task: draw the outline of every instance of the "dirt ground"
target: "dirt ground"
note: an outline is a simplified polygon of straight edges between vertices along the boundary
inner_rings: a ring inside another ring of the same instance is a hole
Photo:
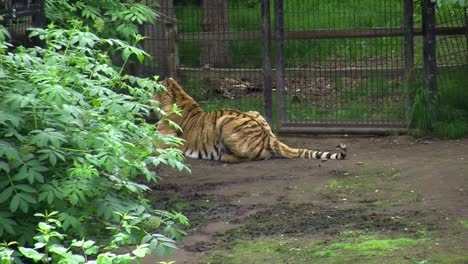
[[[348,160],[323,162],[318,160],[286,159],[277,159],[236,164],[224,164],[219,162],[188,159],[186,163],[191,168],[192,174],[180,173],[168,168],[159,168],[160,184],[154,190],[152,201],[159,207],[181,210],[191,221],[191,227],[186,230],[187,236],[178,243],[179,247],[170,257],[148,256],[143,263],[157,263],[164,261],[179,263],[348,263],[352,261],[359,263],[468,263],[468,139],[456,140],[423,140],[405,136],[392,137],[348,137],[334,138],[312,137],[282,137],[283,141],[292,147],[331,150],[339,143],[346,143],[349,148]],[[378,242],[378,246],[368,246]]]

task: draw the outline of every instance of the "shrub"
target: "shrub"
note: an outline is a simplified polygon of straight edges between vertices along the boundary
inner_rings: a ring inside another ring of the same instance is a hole
[[[151,97],[152,92],[162,88],[154,80],[122,74],[122,68],[114,68],[105,50],[108,46],[120,51],[124,62],[133,57],[142,61],[146,55],[143,51],[121,40],[100,38],[75,21],[70,29],[60,29],[50,26],[46,29],[35,29],[31,35],[45,40],[46,47],[21,48],[9,53],[5,41],[0,42],[0,143],[0,235],[4,241],[17,241],[22,247],[33,247],[38,219],[32,215],[37,212],[52,211],[61,212],[54,215],[70,241],[77,237],[106,238],[111,230],[105,228],[129,220],[114,212],[124,212],[126,216],[140,221],[157,217],[159,229],[171,238],[179,238],[183,232],[177,229],[177,223],[187,224],[184,216],[160,211],[153,211],[143,195],[149,187],[134,180],[141,175],[149,182],[158,179],[150,167],[165,163],[182,170],[188,170],[182,163],[183,157],[180,151],[171,148],[163,150],[154,148],[152,140],[161,140],[174,146],[180,143],[180,139],[158,134],[153,125],[143,122],[152,107],[159,111]],[[125,242],[138,242],[143,237],[149,241],[145,230],[131,228],[125,231],[132,234]],[[169,240],[160,252],[168,250],[172,245]],[[4,30],[0,28],[0,40],[5,38]],[[163,236],[153,236],[149,239],[164,240]],[[126,91],[125,95],[115,91]],[[136,42],[142,38],[136,35]]]

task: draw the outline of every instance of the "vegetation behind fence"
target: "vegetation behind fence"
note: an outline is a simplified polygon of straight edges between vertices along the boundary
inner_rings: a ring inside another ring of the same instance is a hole
[[[286,120],[289,124],[309,126],[343,126],[406,127],[407,113],[410,102],[407,97],[409,92],[404,81],[405,61],[405,44],[403,32],[403,1],[377,1],[361,0],[345,1],[295,0],[284,2],[285,53]],[[208,110],[223,107],[262,111],[263,95],[261,37],[261,22],[260,1],[236,0],[225,1],[213,0],[199,2],[201,1],[172,1],[163,11],[166,26],[172,27],[174,38],[165,43],[175,46],[171,51],[173,61],[171,73],[177,76],[188,91]],[[443,69],[466,64],[466,18],[462,9],[440,8],[437,13],[437,52],[438,66]],[[414,74],[418,73],[423,63],[421,16],[421,5],[414,1]],[[271,61],[275,60],[276,41],[272,36]],[[270,25],[274,30],[273,0],[271,4]],[[278,103],[273,92],[273,114]],[[211,53],[205,54],[211,47]]]

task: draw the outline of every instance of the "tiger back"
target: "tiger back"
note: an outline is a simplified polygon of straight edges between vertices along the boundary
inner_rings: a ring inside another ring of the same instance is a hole
[[[185,140],[183,145],[179,147],[186,157],[203,159],[220,160],[226,162],[237,162],[266,159],[278,157],[289,158],[328,159],[344,159],[347,154],[346,145],[342,144],[338,146],[338,152],[325,152],[314,150],[291,148],[277,139],[265,119],[256,111],[243,112],[231,109],[222,109],[206,112],[193,100],[174,79],[170,78],[161,82],[168,92],[159,92],[154,94],[154,99],[160,103],[160,108],[169,114],[168,118],[179,125],[182,129],[181,133],[171,126],[164,119],[158,123],[158,130],[164,134],[175,134]],[[180,116],[169,112],[175,102],[183,112]]]

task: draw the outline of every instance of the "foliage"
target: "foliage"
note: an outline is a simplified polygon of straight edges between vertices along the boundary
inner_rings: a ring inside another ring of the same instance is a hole
[[[151,8],[156,6],[156,2],[151,0],[142,1],[124,0],[82,1],[83,0],[46,0],[45,10],[47,18],[52,22],[63,28],[70,28],[68,18],[75,18],[83,21],[84,25],[88,26],[92,32],[104,37],[111,37],[120,39],[129,40],[139,32],[137,28],[145,23],[154,21],[156,14]]]
[[[58,213],[57,211],[43,214],[39,213],[34,215],[44,219],[37,226],[38,234],[34,237],[35,243],[33,248],[28,247],[18,246],[18,252],[13,248],[18,242],[4,242],[0,244],[0,255],[2,263],[8,264],[18,262],[14,260],[14,256],[22,256],[22,258],[30,259],[35,262],[52,263],[128,263],[137,259],[142,258],[153,251],[163,251],[167,248],[174,248],[174,241],[159,234],[147,234],[138,244],[134,249],[130,249],[125,253],[114,253],[113,251],[132,242],[131,238],[133,230],[137,230],[141,229],[136,225],[142,220],[137,217],[121,213],[117,213],[120,219],[119,225],[109,227],[113,232],[112,237],[105,246],[98,246],[95,241],[82,239],[79,240],[65,241],[66,236],[63,232],[63,225],[61,221],[57,219]]]
[[[409,96],[413,99],[409,111],[409,127],[415,129],[415,131],[429,131],[433,128],[434,113],[435,97],[431,93],[425,86],[420,83],[410,88],[414,91],[409,92],[413,94]]]
[[[121,52],[124,63],[132,56],[142,61],[147,53],[119,39],[103,39],[90,32],[78,22],[73,21],[70,29],[59,29],[52,25],[45,29],[36,29],[30,34],[46,41],[46,47],[20,48],[11,53],[5,49],[6,43],[2,41],[0,50],[0,149],[0,235],[3,240],[17,241],[22,245],[32,245],[37,221],[32,215],[36,212],[59,211],[55,217],[59,220],[61,229],[72,237],[104,237],[115,230],[103,228],[126,219],[134,226],[136,220],[152,219],[151,209],[143,194],[149,187],[136,181],[136,176],[144,176],[147,181],[157,181],[156,174],[149,168],[164,163],[182,170],[188,170],[182,163],[183,157],[181,152],[171,148],[163,150],[154,147],[153,141],[162,141],[173,146],[181,143],[181,139],[156,133],[153,125],[144,122],[144,118],[152,108],[159,111],[151,97],[153,91],[162,87],[153,80],[122,74],[122,68],[114,68],[104,50],[109,46]],[[158,220],[158,228],[171,238],[178,238],[184,233],[177,229],[177,223],[186,224],[186,219],[178,214],[156,211],[155,216]],[[122,236],[123,242],[134,242],[145,233],[131,228],[124,231],[134,234],[132,240]],[[119,216],[116,211],[126,213]],[[116,91],[126,91],[125,95]],[[141,36],[135,36],[137,42]]]
[[[438,87],[437,93],[433,95],[423,86],[421,81],[415,81],[410,87],[410,98],[412,98],[411,106],[409,115],[411,132],[418,136],[429,133],[442,138],[459,138],[468,135],[468,92],[464,85],[467,81],[466,70],[466,66],[455,70],[440,72],[437,79]]]
[[[440,6],[453,5],[461,7],[468,7],[468,1],[466,0],[432,0],[434,3],[435,1],[438,6]]]

